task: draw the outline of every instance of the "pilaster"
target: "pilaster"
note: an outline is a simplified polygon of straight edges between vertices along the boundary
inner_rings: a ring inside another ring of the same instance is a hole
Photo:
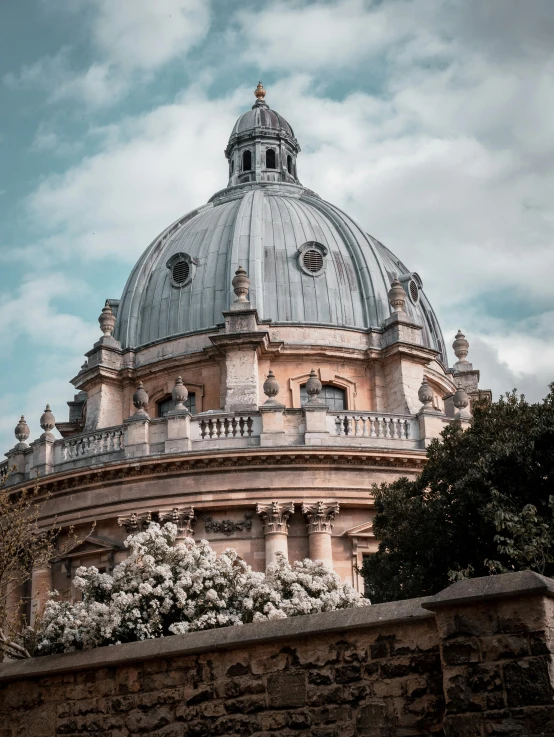
[[[196,519],[193,506],[189,505],[184,507],[174,507],[172,510],[159,512],[159,520],[161,525],[169,522],[177,525],[177,541],[187,538],[192,538],[194,534],[193,529],[196,523]]]

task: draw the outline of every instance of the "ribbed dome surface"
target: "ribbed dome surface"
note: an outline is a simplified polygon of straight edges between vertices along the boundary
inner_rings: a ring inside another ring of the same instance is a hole
[[[320,324],[364,329],[381,326],[390,313],[387,294],[394,275],[410,273],[384,246],[363,231],[357,223],[336,207],[298,185],[276,184],[253,184],[228,188],[213,198],[211,202],[174,223],[149,246],[135,267],[126,285],[118,311],[114,336],[126,347],[137,347],[176,335],[211,328],[222,321],[222,311],[227,310],[234,298],[231,283],[235,271],[240,264],[247,270],[251,281],[250,300],[261,318],[280,323]],[[438,324],[424,293],[420,290],[417,304],[407,298],[406,311],[424,327],[423,340],[428,347],[444,352],[444,345]],[[186,254],[194,264],[192,279],[183,287],[174,285],[168,261],[178,253]],[[324,269],[316,276],[301,267],[301,247],[313,242],[324,252]]]
[[[263,128],[275,131],[284,131],[287,136],[294,137],[293,129],[285,118],[275,111],[270,109],[267,105],[255,105],[252,109],[246,112],[239,117],[232,131],[231,136],[249,131]]]

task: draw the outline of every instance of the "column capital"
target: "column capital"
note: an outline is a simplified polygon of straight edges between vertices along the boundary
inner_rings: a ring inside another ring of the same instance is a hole
[[[146,512],[141,514],[133,513],[127,517],[120,516],[117,520],[119,526],[123,526],[128,534],[135,534],[144,531],[148,526],[152,520],[151,512]]]
[[[275,533],[288,534],[288,521],[294,512],[294,502],[282,504],[276,501],[267,504],[257,504],[256,508],[256,512],[261,518],[263,523],[265,535]]]
[[[159,511],[159,518],[160,524],[170,522],[176,525],[178,530],[177,534],[177,538],[193,537],[193,528],[196,522],[193,506],[175,507],[171,510]]]
[[[327,502],[320,500],[313,503],[302,503],[302,513],[307,517],[307,522],[308,534],[319,532],[331,533],[334,521],[336,516],[340,510],[339,502]]]

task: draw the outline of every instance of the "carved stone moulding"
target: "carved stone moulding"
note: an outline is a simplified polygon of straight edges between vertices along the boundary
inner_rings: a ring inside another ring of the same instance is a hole
[[[206,534],[222,532],[225,536],[229,536],[237,532],[247,531],[248,533],[252,528],[252,520],[253,516],[252,512],[245,512],[243,520],[238,521],[230,520],[215,520],[210,516],[204,516],[204,524]]]

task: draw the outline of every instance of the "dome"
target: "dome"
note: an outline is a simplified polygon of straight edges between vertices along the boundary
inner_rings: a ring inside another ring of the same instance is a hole
[[[444,343],[437,320],[422,288],[421,280],[376,239],[367,234],[355,220],[299,183],[295,176],[267,179],[266,175],[280,176],[279,168],[267,170],[256,165],[245,181],[234,179],[228,187],[214,195],[207,204],[179,219],[158,236],[146,250],[131,273],[118,308],[114,337],[126,348],[136,348],[179,335],[215,329],[234,297],[231,282],[237,267],[244,266],[250,278],[250,301],[261,319],[278,324],[321,325],[362,330],[379,329],[391,312],[387,295],[392,280],[397,276],[407,292],[406,313],[423,327],[422,337],[424,345],[437,351],[446,366]],[[240,133],[250,130],[259,145],[270,127],[279,135],[293,136],[292,129],[280,114],[268,110],[262,96],[252,110],[242,115],[234,127],[226,154],[232,158],[241,152]],[[266,125],[262,136],[256,127]]]

